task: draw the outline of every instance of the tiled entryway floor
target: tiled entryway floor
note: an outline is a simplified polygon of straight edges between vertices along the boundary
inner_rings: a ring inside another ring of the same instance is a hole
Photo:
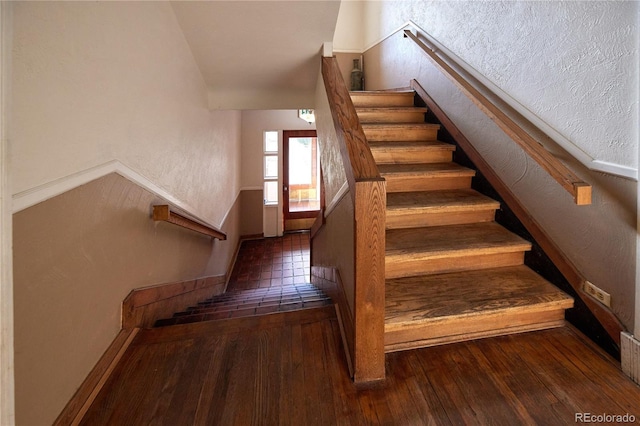
[[[273,287],[279,287],[306,283],[310,282],[310,253],[309,234],[305,232],[286,234],[282,237],[270,238],[255,240],[246,240],[242,242],[228,286],[226,291],[234,291]]]

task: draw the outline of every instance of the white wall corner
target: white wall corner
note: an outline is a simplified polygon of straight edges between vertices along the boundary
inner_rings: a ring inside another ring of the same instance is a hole
[[[621,365],[623,372],[635,382],[640,384],[640,340],[637,340],[632,334],[625,332],[621,332],[621,345],[620,349],[621,355]]]
[[[324,42],[322,49],[322,56],[325,57],[332,57],[333,55],[333,42]]]

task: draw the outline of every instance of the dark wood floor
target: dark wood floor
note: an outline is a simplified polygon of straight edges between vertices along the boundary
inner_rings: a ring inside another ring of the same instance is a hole
[[[141,331],[84,418],[84,425],[260,425],[331,425],[336,424],[411,425],[434,424],[538,424],[542,425],[575,424],[576,413],[622,415],[629,413],[640,419],[640,388],[622,374],[617,363],[569,327],[388,354],[386,383],[374,389],[357,389],[349,378],[340,340],[338,325],[331,307],[271,315],[266,319],[248,318],[161,328]]]

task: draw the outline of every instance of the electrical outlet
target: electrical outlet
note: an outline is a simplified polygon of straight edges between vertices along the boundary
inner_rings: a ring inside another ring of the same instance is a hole
[[[607,293],[590,282],[585,280],[584,287],[584,291],[609,308],[611,305],[611,296]]]

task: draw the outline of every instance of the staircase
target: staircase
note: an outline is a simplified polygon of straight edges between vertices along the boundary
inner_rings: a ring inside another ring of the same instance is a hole
[[[206,300],[184,311],[176,313],[172,317],[156,321],[154,327],[160,327],[209,321],[224,320],[234,318],[238,318],[320,307],[330,305],[331,301],[322,291],[310,284],[298,284],[296,285],[247,290],[230,291]]]
[[[574,305],[572,299],[524,265],[524,253],[531,249],[531,244],[497,224],[494,219],[499,203],[471,189],[471,181],[476,172],[452,161],[455,146],[438,141],[439,124],[425,123],[426,109],[414,106],[415,93],[411,91],[384,91],[380,92],[352,92],[351,96],[380,173],[387,181],[386,242],[385,351],[389,352],[491,336],[555,327],[564,324],[564,311]]]

